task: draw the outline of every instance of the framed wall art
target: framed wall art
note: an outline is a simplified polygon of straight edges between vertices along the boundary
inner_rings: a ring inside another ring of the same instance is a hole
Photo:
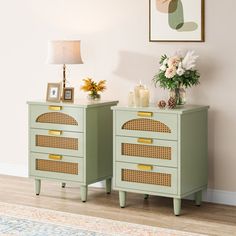
[[[149,0],[149,40],[152,42],[200,42],[204,42],[204,0]]]
[[[52,102],[60,102],[61,96],[61,83],[48,83],[47,89],[47,93],[46,100]]]

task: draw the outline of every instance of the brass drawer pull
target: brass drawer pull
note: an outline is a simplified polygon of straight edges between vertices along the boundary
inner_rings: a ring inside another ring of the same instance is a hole
[[[60,155],[49,154],[49,159],[56,160],[62,160],[62,156]]]
[[[153,139],[142,138],[138,138],[137,142],[140,143],[148,144],[152,144],[153,143]]]
[[[153,170],[153,166],[149,165],[138,164],[138,166],[137,166],[139,170],[146,171],[152,171]]]
[[[62,110],[62,106],[49,106],[48,109],[54,111],[58,111]]]
[[[152,117],[153,116],[153,112],[147,112],[139,111],[138,114],[138,116],[143,117]]]
[[[56,130],[49,130],[48,133],[50,135],[58,136],[62,135],[62,131]]]

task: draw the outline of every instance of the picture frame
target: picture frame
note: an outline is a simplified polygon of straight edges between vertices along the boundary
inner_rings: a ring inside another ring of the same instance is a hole
[[[60,102],[61,98],[61,83],[48,83],[47,88],[47,90],[46,101],[53,102]]]
[[[149,41],[152,42],[205,42],[205,0],[149,0]]]
[[[68,102],[73,103],[74,101],[74,88],[70,87],[66,87],[68,88],[64,88],[63,91],[62,101],[64,102]]]

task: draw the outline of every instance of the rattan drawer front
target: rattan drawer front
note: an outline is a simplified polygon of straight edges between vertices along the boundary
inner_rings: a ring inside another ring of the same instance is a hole
[[[116,136],[116,160],[119,161],[125,162],[140,163],[156,165],[162,166],[173,167],[177,167],[177,142],[175,141],[160,140],[152,139],[140,138],[128,137]]]
[[[161,139],[172,140],[177,140],[177,121],[178,119],[176,114],[151,113],[147,113],[147,115],[145,118],[145,112],[125,111],[116,111],[116,134],[119,135],[129,136],[142,137]]]
[[[64,155],[68,155],[72,156],[83,157],[84,152],[83,133],[68,132],[62,131],[55,131],[60,133],[58,135],[52,135],[49,133],[53,130],[49,130],[31,129],[31,151],[35,152],[50,153],[54,153]]]
[[[173,168],[162,167],[156,166],[146,166],[150,168],[150,170],[145,170],[139,169],[139,165],[137,164],[126,163],[120,162],[116,162],[115,177],[116,175],[115,182],[115,187],[122,188],[131,189],[135,190],[136,189],[143,191],[160,193],[177,194],[177,169]],[[146,167],[142,163],[141,167],[142,166]]]
[[[36,170],[45,171],[61,173],[76,175],[78,175],[79,172],[78,168],[79,168],[77,163],[63,162],[48,160],[46,160],[36,159]]]
[[[83,182],[84,180],[84,165],[83,158],[79,158],[67,156],[63,156],[58,160],[54,160],[50,158],[51,154],[39,153],[35,153],[31,152],[30,161],[30,176],[34,176],[48,178],[67,180],[74,181]]]
[[[158,146],[152,146],[140,144],[138,144],[122,143],[122,155],[133,156],[137,156],[149,158],[154,158],[166,160],[171,160],[171,149],[170,147]]]
[[[36,135],[36,145],[37,147],[41,147],[58,148],[63,149],[78,150],[78,139],[76,138],[61,137],[57,137],[45,135]]]
[[[82,108],[78,108],[62,106],[60,105],[56,106],[34,105],[30,105],[31,112],[30,113],[31,117],[30,118],[30,126],[33,128],[54,129],[58,129],[68,131],[83,132],[84,128],[83,126],[84,122],[84,112]]]
[[[171,187],[171,174],[161,173],[150,172],[137,170],[123,169],[122,170],[121,180],[123,181],[137,183],[150,184],[154,185],[158,185],[162,186]]]

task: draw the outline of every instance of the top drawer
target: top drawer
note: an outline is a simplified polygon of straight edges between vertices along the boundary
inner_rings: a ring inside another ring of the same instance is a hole
[[[131,136],[149,138],[161,139],[170,140],[177,140],[177,131],[178,133],[177,124],[177,119],[178,119],[176,114],[167,114],[151,112],[147,112],[140,110],[139,112],[133,111],[116,111],[115,115],[116,129],[116,134],[118,135]]]
[[[60,106],[30,105],[30,127],[32,128],[53,129],[58,130],[56,129],[68,131],[83,132],[84,128],[84,113],[82,108],[77,108]]]

